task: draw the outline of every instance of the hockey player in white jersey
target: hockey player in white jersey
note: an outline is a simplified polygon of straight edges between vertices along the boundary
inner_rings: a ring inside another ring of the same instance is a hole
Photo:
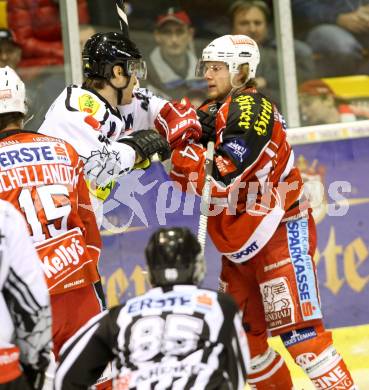
[[[124,305],[117,306],[89,321],[86,326],[64,345],[55,380],[55,390],[70,390],[85,389],[94,382],[109,361],[113,360],[119,373],[112,386],[117,389],[156,390],[166,389],[227,390],[235,389],[240,390],[244,388],[249,360],[248,345],[237,307],[232,298],[225,294],[198,287],[204,276],[205,264],[200,245],[195,236],[186,228],[159,229],[153,234],[146,248],[146,255],[149,279],[153,287],[146,294],[131,299]]]
[[[22,216],[10,203],[0,200],[0,338],[0,390],[20,390],[41,389],[43,384],[44,372],[48,366],[51,347],[51,312],[48,291],[39,259],[31,241],[26,224]]]
[[[136,45],[120,32],[96,33],[86,43],[82,54],[85,80],[82,86],[69,85],[54,102],[47,113],[38,132],[61,138],[73,145],[77,151],[86,161],[85,173],[88,180],[92,181],[92,190],[101,201],[105,200],[112,188],[111,182],[120,175],[129,171],[138,163],[143,163],[139,166],[147,167],[151,156],[156,153],[162,154],[163,159],[168,157],[163,140],[157,131],[148,129],[157,129],[173,147],[190,138],[198,139],[201,135],[201,127],[195,111],[187,101],[183,104],[167,101],[155,96],[143,88],[134,90],[138,79],[146,78],[146,65]]]

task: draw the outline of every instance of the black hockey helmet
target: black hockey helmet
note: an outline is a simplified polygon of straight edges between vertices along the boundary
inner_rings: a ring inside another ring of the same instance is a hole
[[[121,65],[126,76],[130,76],[134,73],[138,79],[146,79],[146,64],[140,52],[134,43],[128,38],[121,33],[117,32],[108,32],[106,33],[96,33],[87,40],[82,53],[83,69],[85,77],[101,77],[109,80],[112,76],[112,68],[116,65]]]
[[[180,227],[167,228],[163,228],[156,231],[151,237],[145,250],[146,257],[150,281],[153,286],[165,286],[177,284],[198,284],[203,280],[205,273],[205,260],[203,256],[200,244],[195,236],[188,228]]]

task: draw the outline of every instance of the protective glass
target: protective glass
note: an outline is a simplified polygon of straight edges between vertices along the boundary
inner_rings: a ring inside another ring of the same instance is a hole
[[[220,62],[219,64],[211,64],[210,65],[208,61],[199,60],[197,64],[195,72],[195,76],[201,78],[205,77],[205,73],[209,70],[210,70],[214,73],[216,73],[225,68],[228,68],[228,64]]]
[[[136,60],[128,60],[127,63],[127,70],[128,76],[130,76],[134,74],[137,78],[138,79],[145,80],[147,75],[147,68],[146,63],[145,61],[141,59],[140,60],[134,59]]]

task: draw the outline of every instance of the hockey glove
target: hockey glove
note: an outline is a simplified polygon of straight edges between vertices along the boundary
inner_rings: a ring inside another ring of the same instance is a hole
[[[154,154],[158,154],[162,161],[168,159],[170,156],[170,148],[168,142],[155,130],[150,129],[148,130],[142,130],[136,131],[132,133],[128,136],[122,138],[117,142],[125,143],[132,147],[136,152],[143,162],[150,159]],[[141,168],[148,168],[147,163]]]
[[[187,139],[192,139],[196,141],[200,139],[202,133],[202,129],[195,110],[191,104],[188,98],[183,98],[181,102],[173,101],[165,104],[159,113],[154,123],[160,134],[167,139],[170,145],[171,149],[173,149],[186,143]]]
[[[199,141],[202,145],[206,147],[207,143],[211,141],[215,142],[216,134],[215,125],[215,121],[216,117],[205,112],[201,110],[197,110],[197,114],[202,127],[202,135]]]

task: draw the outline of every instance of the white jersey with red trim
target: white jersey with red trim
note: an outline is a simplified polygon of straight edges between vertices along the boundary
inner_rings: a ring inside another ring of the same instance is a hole
[[[48,364],[51,347],[51,314],[49,296],[43,275],[39,259],[29,236],[27,227],[23,218],[20,214],[10,203],[0,200],[0,316],[1,320],[0,333],[0,384],[12,380],[19,372],[18,358],[23,364],[30,365],[36,370],[45,370]]]

